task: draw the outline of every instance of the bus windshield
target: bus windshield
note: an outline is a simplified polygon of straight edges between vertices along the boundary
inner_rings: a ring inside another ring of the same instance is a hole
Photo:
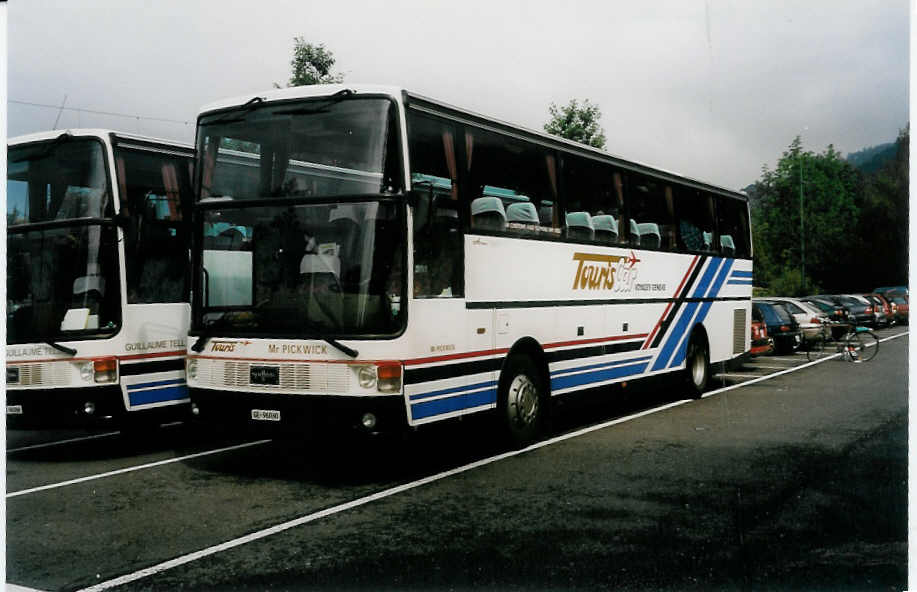
[[[10,147],[8,151],[7,192],[7,226],[21,224],[90,217],[97,218],[113,216],[113,207],[107,177],[102,143],[98,139],[84,138],[74,139],[63,134],[59,139]]]
[[[116,229],[111,223],[91,222],[85,219],[112,218],[113,208],[102,143],[97,139],[63,135],[55,139],[9,147],[8,153],[7,202],[7,343],[20,343],[110,334],[118,330],[121,321]]]
[[[256,103],[202,117],[199,123],[198,138],[200,198],[253,199],[276,197],[322,197],[342,195],[393,193],[401,189],[401,178],[395,104],[386,98],[357,98],[339,94],[329,97],[293,101],[261,107]]]
[[[196,325],[206,331],[219,330],[220,334],[270,335],[324,338],[334,336],[382,336],[397,334],[403,326],[405,236],[404,205],[391,201],[368,200],[362,202],[207,208],[203,215],[202,249],[198,282],[202,307]]]
[[[23,343],[110,335],[118,330],[121,320],[116,227],[109,225],[95,223],[33,230],[9,228],[7,245],[7,343]]]

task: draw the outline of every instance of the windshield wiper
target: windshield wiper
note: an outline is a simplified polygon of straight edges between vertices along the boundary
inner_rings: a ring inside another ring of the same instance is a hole
[[[318,102],[318,106],[306,106],[292,109],[275,111],[274,114],[281,115],[310,114],[321,113],[326,112],[328,107],[356,93],[350,89],[343,89],[325,99]]]
[[[303,325],[308,329],[316,333],[315,338],[322,340],[331,345],[340,351],[352,358],[356,358],[359,356],[359,352],[343,344],[332,338],[321,335],[322,327],[307,318],[303,318]]]
[[[265,100],[259,96],[255,96],[244,104],[228,112],[214,120],[207,122],[206,126],[218,123],[233,123],[243,121],[247,118],[247,113]]]
[[[61,345],[53,341],[45,341],[46,344],[49,345],[55,349],[71,356],[75,356],[78,353],[76,349]]]
[[[27,154],[19,158],[11,160],[14,163],[44,159],[56,146],[72,139],[72,135],[68,132],[64,132],[51,141],[44,144],[39,151],[31,154]]]

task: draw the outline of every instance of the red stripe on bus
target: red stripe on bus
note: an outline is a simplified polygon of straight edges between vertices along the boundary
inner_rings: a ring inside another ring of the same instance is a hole
[[[668,303],[668,305],[644,344],[641,349],[647,349],[661,325],[666,316],[673,305],[674,301]],[[686,281],[697,262],[699,255],[695,255],[675,293],[675,297],[677,298],[681,291]]]

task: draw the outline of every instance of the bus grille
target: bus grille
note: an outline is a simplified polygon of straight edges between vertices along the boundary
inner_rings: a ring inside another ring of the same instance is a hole
[[[253,363],[245,361],[205,359],[198,358],[197,363],[197,379],[192,381],[193,385],[208,388],[219,388],[223,387],[240,388],[251,391],[276,391],[280,390],[291,391],[336,394],[346,394],[350,391],[352,371],[347,364],[302,363],[281,363],[259,362]],[[251,366],[269,366],[278,368],[279,385],[251,384]]]
[[[733,346],[733,354],[736,355],[744,353],[747,333],[746,322],[746,309],[734,309],[734,323]]]
[[[38,362],[36,363],[24,363],[8,365],[8,368],[14,367],[18,367],[19,371],[19,382],[15,385],[22,386],[66,386],[70,384],[72,372],[72,364],[68,362]]]

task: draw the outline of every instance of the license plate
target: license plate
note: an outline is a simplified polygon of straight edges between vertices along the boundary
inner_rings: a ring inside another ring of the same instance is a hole
[[[6,413],[9,415],[23,415],[23,410],[21,405],[6,405]]]
[[[280,410],[271,410],[251,409],[251,419],[261,421],[280,421],[281,419]]]
[[[18,384],[20,381],[20,371],[19,367],[6,367],[6,384]]]
[[[250,384],[257,385],[279,385],[279,367],[275,366],[250,366]]]

